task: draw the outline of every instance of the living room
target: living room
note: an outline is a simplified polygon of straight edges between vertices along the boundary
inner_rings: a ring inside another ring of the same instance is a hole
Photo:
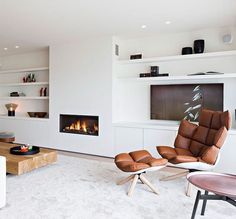
[[[195,199],[198,189],[205,190],[192,181],[194,177],[205,173],[224,173],[227,191],[231,190],[231,196],[220,194],[211,190],[215,196],[210,198],[220,199],[207,202],[204,218],[234,218],[236,214],[235,203],[236,188],[230,185],[231,179],[235,185],[236,175],[235,151],[236,135],[235,113],[236,71],[236,2],[232,0],[191,0],[168,1],[160,0],[146,2],[128,1],[64,1],[0,1],[1,19],[0,50],[0,142],[0,156],[3,157],[0,182],[2,201],[0,212],[0,218],[162,218],[189,218],[193,217]],[[209,135],[216,135],[211,161],[191,150],[185,155],[189,160],[178,164],[168,157],[159,146],[181,147],[176,139],[181,135],[185,137],[184,126],[196,134],[197,126],[207,128],[214,131],[201,132],[198,140],[194,133],[191,142],[197,141],[202,143],[199,147],[212,146]],[[142,151],[144,156],[155,161],[144,168],[131,152]],[[116,186],[117,180],[130,176],[123,186]],[[118,162],[131,162],[129,167],[139,167],[135,171]],[[198,206],[195,218],[200,218],[200,210]],[[14,155],[9,150],[18,147]],[[207,196],[201,195],[200,199],[206,200]],[[125,158],[117,156],[125,153]]]

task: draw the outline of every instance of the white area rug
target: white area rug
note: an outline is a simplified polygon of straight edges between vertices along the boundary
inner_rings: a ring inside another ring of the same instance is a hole
[[[102,162],[60,155],[57,163],[53,165],[42,168],[21,176],[7,175],[7,206],[0,210],[0,219],[93,219],[153,219],[173,219],[190,219],[196,193],[195,189],[191,198],[186,197],[184,193],[185,184],[186,182],[184,178],[178,180],[165,182],[159,182],[158,177],[163,176],[164,172],[156,172],[147,174],[148,179],[158,188],[160,195],[158,196],[151,192],[145,185],[139,184],[135,189],[133,197],[129,198],[126,194],[129,185],[116,186],[115,182],[122,177],[126,175],[117,169],[113,163]],[[210,201],[207,206],[205,217],[200,216],[200,211],[201,201],[195,218],[216,219],[236,218],[236,208],[227,203],[220,201]]]

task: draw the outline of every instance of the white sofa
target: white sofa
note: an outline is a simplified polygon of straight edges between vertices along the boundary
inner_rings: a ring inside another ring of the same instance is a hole
[[[1,156],[0,157],[0,208],[4,207],[6,203],[6,158]]]

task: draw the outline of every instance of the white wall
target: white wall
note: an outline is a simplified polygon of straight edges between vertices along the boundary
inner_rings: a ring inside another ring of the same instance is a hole
[[[108,37],[105,37],[100,39],[90,39],[75,43],[61,45],[51,46],[50,51],[50,121],[50,132],[52,135],[54,146],[60,149],[85,153],[109,156],[113,156],[112,133],[112,38]],[[69,134],[59,133],[59,114],[95,115],[99,116],[99,136],[90,136]]]
[[[31,68],[44,67],[49,66],[49,56],[48,49],[43,50],[34,52],[26,53],[19,54],[6,56],[0,57],[0,70],[16,69],[27,68]]]
[[[129,59],[130,54],[142,53],[144,58],[147,57],[152,57],[172,55],[177,55],[181,54],[182,47],[193,47],[193,41],[197,39],[205,39],[205,52],[214,52],[219,51],[232,50],[236,48],[236,27],[226,27],[224,28],[210,29],[206,29],[190,32],[174,33],[153,35],[153,36],[138,38],[134,38],[120,39],[119,43],[120,47],[120,59]],[[232,44],[224,44],[222,41],[222,35],[230,33],[234,36],[234,40]]]

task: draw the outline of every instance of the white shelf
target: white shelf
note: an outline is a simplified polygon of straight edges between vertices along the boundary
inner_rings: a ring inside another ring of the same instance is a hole
[[[169,81],[186,80],[198,80],[215,79],[220,79],[231,78],[235,78],[236,80],[236,73],[231,73],[229,74],[211,75],[204,75],[186,76],[176,76],[152,77],[145,77],[141,78],[135,77],[131,78],[131,77],[118,78],[118,80],[128,81],[133,82],[155,82]]]
[[[20,86],[36,86],[45,85],[49,85],[49,82],[33,82],[29,83],[3,83],[5,84],[1,83],[0,82],[0,87],[5,87]]]
[[[43,95],[43,97],[37,96],[21,96],[19,97],[0,97],[0,100],[13,100],[11,99],[17,100],[15,99],[19,100],[17,99],[22,100],[48,100],[49,98],[48,96],[44,97]]]
[[[27,117],[28,116],[22,117],[24,116],[18,116],[10,117],[6,115],[0,115],[0,119],[4,119],[19,120],[27,120],[42,121],[49,121],[49,118],[41,118]]]
[[[49,70],[49,67],[39,67],[38,68],[34,68],[18,69],[6,70],[2,70],[1,69],[0,74],[17,73],[32,72],[38,71],[42,71]]]
[[[206,58],[223,57],[232,56],[236,56],[236,50],[231,50],[231,51],[213,52],[199,54],[183,55],[168,56],[162,57],[158,57],[146,58],[134,60],[119,60],[118,63],[121,64],[129,64],[148,63],[160,62],[175,61],[180,60],[199,59]]]

